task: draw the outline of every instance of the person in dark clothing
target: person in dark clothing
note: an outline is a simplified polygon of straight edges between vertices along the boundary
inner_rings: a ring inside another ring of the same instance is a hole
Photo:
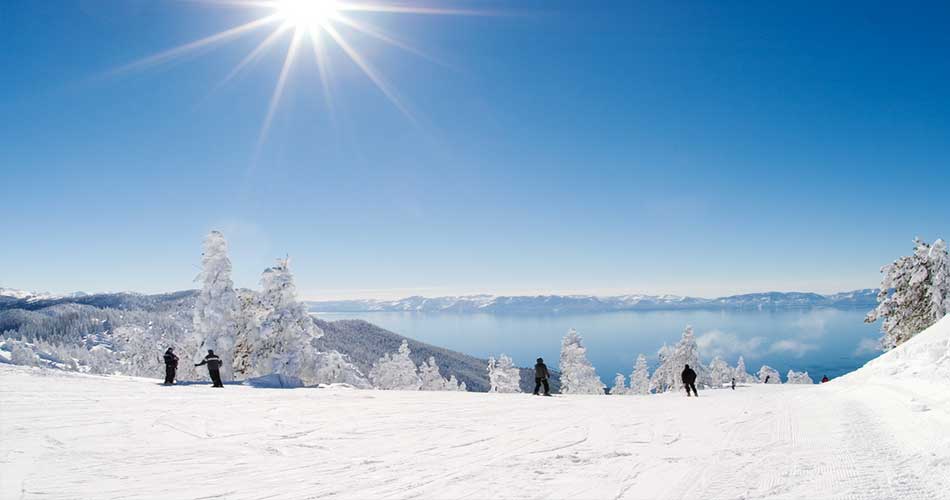
[[[535,374],[536,385],[533,392],[534,395],[539,395],[539,390],[543,384],[544,389],[544,396],[551,396],[548,379],[549,377],[549,372],[542,358],[538,358],[534,368]]]
[[[825,375],[824,375],[821,380],[821,383],[824,383],[829,382],[830,379]]]
[[[695,385],[695,381],[697,376],[694,370],[693,371],[687,363],[681,375],[682,381],[686,389],[688,398],[690,395],[690,391],[691,389],[694,396],[698,397],[698,393]]]
[[[764,381],[765,384],[768,384],[770,379],[770,375],[767,375]]]
[[[207,354],[204,358],[201,363],[195,365],[196,367],[207,364],[208,368],[209,374],[213,382],[213,387],[223,387],[223,383],[222,383],[219,370],[222,364],[221,359],[213,351],[209,349]]]
[[[169,347],[164,354],[165,372],[165,376],[164,385],[170,385],[174,384],[179,358],[173,351],[173,347]]]
[[[733,378],[731,380],[731,389],[734,390],[735,390],[736,384],[736,380],[737,379]]]

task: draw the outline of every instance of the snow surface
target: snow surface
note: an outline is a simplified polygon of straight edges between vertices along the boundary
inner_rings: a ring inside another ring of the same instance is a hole
[[[468,498],[751,499],[950,499],[950,393],[948,387],[950,316],[853,374],[823,385],[756,385],[702,392],[699,399],[676,394],[614,397],[575,395],[546,398],[523,394],[436,392],[362,391],[338,387],[318,389],[263,389],[239,385],[216,389],[201,385],[165,387],[150,379],[94,376],[0,364],[0,498],[46,499],[217,498]]]

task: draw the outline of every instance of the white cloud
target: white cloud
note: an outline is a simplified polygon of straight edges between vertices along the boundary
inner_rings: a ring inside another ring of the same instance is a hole
[[[743,340],[739,338],[736,334],[722,331],[717,329],[709,331],[697,336],[696,341],[702,355],[706,358],[711,358],[715,356],[719,356],[724,358],[741,355],[747,357],[754,358],[759,357],[762,353],[761,351],[766,339],[762,337],[754,337]]]
[[[880,344],[878,340],[874,339],[866,338],[862,338],[859,342],[853,354],[855,356],[862,356],[870,354],[875,354],[880,352]]]
[[[807,352],[818,349],[817,345],[800,341],[795,339],[785,339],[774,342],[770,347],[768,352],[772,353],[788,353],[798,357],[804,356]]]

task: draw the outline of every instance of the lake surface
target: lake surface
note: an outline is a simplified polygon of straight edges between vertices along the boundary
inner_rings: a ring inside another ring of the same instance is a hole
[[[704,364],[717,354],[734,366],[739,355],[743,355],[749,372],[754,374],[762,364],[769,364],[784,376],[789,369],[806,370],[816,382],[824,374],[835,377],[858,368],[878,354],[873,348],[879,336],[880,324],[864,324],[865,310],[808,309],[804,310],[644,311],[567,315],[509,315],[385,312],[349,313],[315,313],[325,320],[362,319],[410,338],[481,357],[506,353],[520,366],[533,366],[535,358],[541,356],[552,366],[557,364],[561,340],[569,328],[576,328],[584,339],[589,358],[606,384],[611,385],[616,372],[629,376],[638,353],[645,354],[652,368],[657,364],[656,352],[664,343],[675,344],[686,326],[693,325]]]

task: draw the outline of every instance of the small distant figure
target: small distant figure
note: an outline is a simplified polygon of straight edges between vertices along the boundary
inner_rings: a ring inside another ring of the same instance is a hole
[[[208,368],[209,374],[213,382],[213,387],[223,387],[223,383],[222,383],[219,370],[222,364],[221,360],[210,348],[207,354],[201,362],[202,363],[195,364],[196,367],[207,364]]]
[[[731,380],[731,389],[734,390],[735,390],[736,386],[736,379],[733,377]]]
[[[544,396],[551,396],[548,379],[549,377],[549,372],[542,358],[539,357],[534,368],[536,384],[534,389],[533,394],[537,396],[542,385],[544,388]]]
[[[169,347],[164,353],[165,373],[164,385],[170,385],[174,384],[179,358],[173,351],[173,347]]]
[[[824,383],[829,382],[830,379],[826,376],[828,375],[823,375],[822,380],[821,378],[821,383]]]
[[[681,375],[682,381],[685,387],[687,392],[687,396],[690,397],[690,390],[692,390],[692,394],[698,397],[698,393],[695,385],[695,381],[697,376],[696,372],[690,368],[690,367],[687,363]]]
[[[767,375],[764,381],[764,384],[768,384],[768,383],[770,379],[770,375]]]

